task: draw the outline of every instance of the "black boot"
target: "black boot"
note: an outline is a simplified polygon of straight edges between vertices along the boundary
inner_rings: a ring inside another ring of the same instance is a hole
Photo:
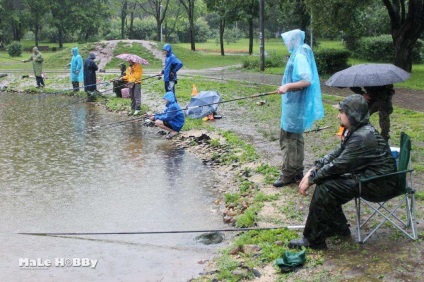
[[[313,242],[309,242],[306,238],[301,238],[303,239],[292,240],[289,242],[288,247],[291,248],[296,248],[300,249],[303,247],[314,249],[326,249],[327,247],[327,246],[325,241],[312,243]]]

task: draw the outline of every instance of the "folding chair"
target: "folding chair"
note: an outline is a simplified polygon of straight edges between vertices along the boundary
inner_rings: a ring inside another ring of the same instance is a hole
[[[359,196],[355,198],[355,203],[357,222],[358,243],[364,243],[387,221],[404,233],[408,237],[414,240],[417,240],[416,214],[415,207],[415,199],[414,195],[415,191],[412,187],[412,172],[410,159],[411,155],[411,141],[409,136],[402,132],[401,137],[399,159],[396,172],[388,174],[359,180]],[[399,194],[384,202],[374,202],[366,200],[361,197],[362,188],[366,182],[391,176],[398,175],[399,179]],[[378,221],[378,223],[366,234],[365,238],[362,237],[362,230],[365,224]],[[361,202],[365,208],[367,206],[371,208],[371,213],[365,220],[361,219]],[[406,219],[403,212],[406,211]],[[374,220],[370,222],[371,218]]]

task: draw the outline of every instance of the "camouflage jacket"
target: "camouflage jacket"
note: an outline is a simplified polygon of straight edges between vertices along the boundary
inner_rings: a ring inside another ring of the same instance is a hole
[[[356,179],[396,172],[396,165],[389,146],[374,127],[369,122],[369,118],[368,107],[365,99],[360,95],[353,95],[348,97],[340,103],[340,107],[347,115],[351,126],[350,130],[343,140],[338,148],[315,162],[316,169],[312,173],[309,179],[311,183],[319,184],[323,182],[327,179],[334,179],[342,176]]]

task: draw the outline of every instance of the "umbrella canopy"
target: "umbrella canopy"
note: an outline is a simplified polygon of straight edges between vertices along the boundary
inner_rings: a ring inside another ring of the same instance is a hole
[[[325,83],[327,86],[338,87],[354,87],[375,86],[379,86],[388,85],[399,82],[403,82],[409,78],[411,74],[400,68],[392,64],[358,64],[338,72],[332,75]]]
[[[137,55],[133,54],[119,54],[121,55],[117,55],[116,58],[122,59],[127,61],[131,61],[136,63],[145,65],[149,65],[149,62],[146,60],[142,58]]]
[[[219,104],[218,104],[222,99],[218,92],[214,91],[200,91],[196,96],[192,97],[187,106],[186,115],[193,118],[202,118],[208,115],[216,112]]]

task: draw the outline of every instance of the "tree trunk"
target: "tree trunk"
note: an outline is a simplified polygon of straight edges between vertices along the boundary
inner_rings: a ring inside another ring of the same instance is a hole
[[[127,12],[127,3],[126,0],[122,7],[121,12],[121,39],[124,39],[125,37],[125,23]]]
[[[220,42],[221,56],[223,56],[225,55],[224,50],[224,36],[225,20],[223,19],[220,20],[219,34],[220,38]]]
[[[394,44],[393,42],[394,48],[394,65],[395,65],[403,69],[408,72],[411,72],[412,68],[412,51],[414,44],[415,46],[416,39],[411,43],[412,40],[408,40],[405,35],[405,37],[400,36],[402,37],[394,38]]]
[[[135,32],[133,32],[134,26],[133,27],[134,21],[134,12],[131,12],[130,15],[130,20],[129,33],[129,37],[130,39],[134,39],[133,33]]]
[[[37,46],[38,48],[39,42],[39,27],[37,26],[35,26],[34,30],[35,42],[35,46]]]
[[[63,30],[61,27],[58,29],[59,37],[59,48],[62,49],[63,47]]]
[[[161,23],[160,18],[156,18],[157,26],[157,39],[156,37],[157,41],[159,41],[160,43],[161,39]]]
[[[195,30],[193,18],[190,18],[189,25],[190,23],[190,37],[191,47],[191,51],[195,51]]]
[[[249,55],[252,55],[253,53],[253,43],[254,39],[253,36],[254,38],[253,25],[253,18],[249,18],[248,22],[249,28]]]

